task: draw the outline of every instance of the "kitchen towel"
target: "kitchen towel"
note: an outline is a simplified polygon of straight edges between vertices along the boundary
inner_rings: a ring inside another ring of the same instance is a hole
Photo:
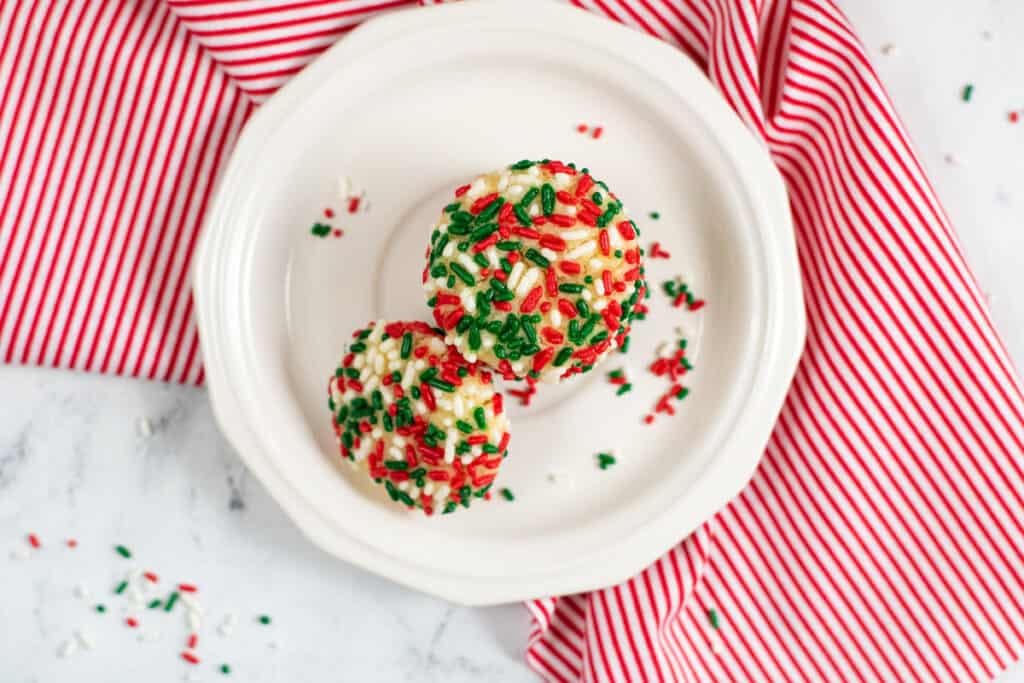
[[[1020,656],[1024,637],[1024,395],[951,227],[861,44],[833,0],[579,0],[576,5],[670,42],[695,60],[754,134],[763,141],[785,179],[792,205],[808,315],[808,342],[793,385],[755,478],[731,504],[636,578],[604,590],[531,602],[535,623],[525,654],[530,665],[547,681],[864,680],[985,680]],[[283,82],[355,25],[372,15],[413,3],[358,0],[113,0],[109,2],[39,2],[0,3],[0,353],[5,361],[197,383],[203,379],[187,278],[188,264],[214,182],[246,117]]]

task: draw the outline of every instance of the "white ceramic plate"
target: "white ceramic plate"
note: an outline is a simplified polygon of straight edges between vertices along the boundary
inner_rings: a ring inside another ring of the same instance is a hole
[[[308,67],[258,110],[241,135],[209,216],[195,269],[195,292],[208,385],[221,428],[256,475],[309,538],[336,556],[410,586],[465,604],[486,604],[593,589],[627,579],[685,536],[738,492],[756,467],[788,386],[804,339],[804,313],[786,194],[771,161],[694,65],[677,50],[638,33],[566,6],[499,1],[450,5],[395,13],[360,27]],[[512,449],[496,484],[514,490],[516,502],[495,501],[434,519],[400,510],[338,460],[324,390],[351,330],[376,318],[428,318],[418,279],[430,226],[453,189],[477,173],[526,157],[574,160],[604,178],[639,220],[645,244],[658,239],[674,257],[648,263],[651,283],[682,273],[710,303],[700,314],[683,314],[655,291],[651,316],[635,328],[630,354],[611,357],[601,370],[541,393],[529,408],[514,411]],[[676,417],[641,423],[662,384],[641,369],[652,360],[655,345],[682,322],[688,328],[697,370],[686,377],[691,392]],[[372,210],[332,221],[347,232],[341,239],[311,237],[309,227],[334,200],[339,176],[349,176],[365,190]],[[635,392],[617,399],[603,372],[627,363],[635,371]],[[605,472],[596,468],[595,452],[617,448],[618,464]],[[576,132],[578,123],[604,126],[601,139]]]

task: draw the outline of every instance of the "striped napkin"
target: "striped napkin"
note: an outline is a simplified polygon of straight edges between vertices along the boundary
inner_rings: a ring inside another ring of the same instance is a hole
[[[527,661],[546,681],[747,680],[961,680],[990,678],[1021,654],[1024,633],[1024,397],[952,229],[857,38],[832,0],[579,0],[575,4],[670,42],[694,59],[773,156],[790,192],[810,328],[806,352],[758,473],[732,504],[640,575],[611,589],[530,602],[536,625],[527,644]],[[5,82],[0,103],[0,348],[3,360],[195,383],[204,380],[186,273],[211,188],[245,120],[264,98],[361,20],[408,3],[360,0],[116,0],[100,3],[0,3],[0,70]]]

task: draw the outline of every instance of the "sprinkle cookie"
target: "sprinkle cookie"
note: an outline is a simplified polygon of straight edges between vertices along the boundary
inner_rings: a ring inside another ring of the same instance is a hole
[[[642,300],[646,287],[638,229],[615,194],[586,170],[551,160],[520,161],[503,170],[487,173],[456,190],[454,200],[445,207],[432,233],[422,282],[436,322],[444,331],[444,341],[455,346],[470,362],[481,361],[498,370],[506,380],[530,378],[553,382],[592,369],[609,351],[621,345],[628,334],[636,303]]]
[[[454,348],[445,345],[443,333],[422,322],[378,322],[355,332],[340,366],[330,380],[328,401],[342,457],[384,486],[392,499],[410,508],[421,508],[426,514],[454,512],[460,505],[468,508],[474,498],[486,497],[507,451],[510,437],[508,420],[503,407],[503,396],[493,389],[491,371],[475,362],[470,362]]]

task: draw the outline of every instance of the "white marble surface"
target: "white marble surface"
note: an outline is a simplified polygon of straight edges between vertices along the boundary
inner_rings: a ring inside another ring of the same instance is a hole
[[[520,605],[483,609],[456,608],[406,590],[327,557],[301,538],[218,434],[202,390],[30,369],[0,369],[0,681],[178,681],[189,670],[210,681],[223,677],[215,668],[227,661],[243,681],[535,681],[521,659],[530,620]],[[1009,0],[847,0],[843,4],[864,38],[957,227],[1017,365],[1024,363],[1024,298],[1018,294],[1020,253],[1024,253],[1024,125],[1006,121],[1010,108],[1024,109],[1024,4]],[[199,583],[205,612],[199,649],[202,665],[191,667],[179,659],[187,632],[183,614],[135,610],[145,632],[160,638],[137,643],[137,632],[124,627],[123,599],[112,599],[110,589],[131,565],[159,572],[162,587],[175,580]],[[56,652],[78,627],[96,639],[96,649],[61,659]],[[24,549],[26,533],[37,533],[45,546],[26,559],[9,558],[8,551]],[[240,619],[231,638],[218,635],[216,625],[228,611]],[[137,553],[131,562],[115,555],[110,546],[120,541]],[[974,101],[964,105],[958,95],[965,82],[975,83]],[[155,428],[148,438],[139,433],[138,420],[148,418]],[[113,608],[103,616],[90,609],[100,599]],[[1003,679],[1024,682],[1024,669],[1017,668]],[[88,601],[73,595],[78,584],[91,590]],[[274,617],[269,627],[254,621],[261,612]],[[62,543],[73,536],[81,545],[72,551]],[[887,43],[895,47],[887,57],[880,48]]]

